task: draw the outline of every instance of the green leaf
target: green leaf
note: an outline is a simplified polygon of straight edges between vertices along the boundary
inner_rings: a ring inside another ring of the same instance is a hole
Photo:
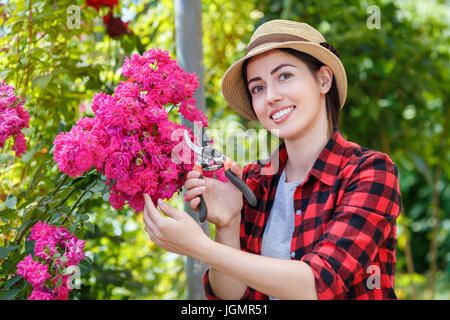
[[[36,87],[34,86],[38,86],[42,89],[40,90],[45,90],[45,89],[50,81],[51,79],[51,75],[42,75],[44,76],[39,76],[33,79],[32,84],[32,88]]]
[[[21,225],[17,231],[18,234],[22,232],[22,230],[24,230],[29,224],[34,223],[37,221],[28,220],[26,221]]]
[[[17,15],[15,16],[10,17],[12,18],[7,19],[4,25],[5,26],[10,25],[8,24],[12,24],[22,19],[25,19],[22,17]]]
[[[18,275],[16,275],[12,277],[5,283],[4,287],[5,289],[9,289],[10,288],[20,280],[22,279],[22,276]]]
[[[3,69],[5,70],[1,70],[0,73],[0,78],[4,79],[7,78],[7,75],[15,70],[9,69]]]
[[[53,163],[52,162],[51,160],[48,160],[46,161],[40,165],[33,176],[31,183],[26,193],[26,197],[28,200],[31,196],[31,192],[35,186],[41,179],[47,171],[49,166]]]
[[[65,123],[64,119],[61,119],[58,124],[57,131],[59,133],[65,131],[67,126],[66,121]]]
[[[5,247],[7,248],[0,247],[0,259],[4,259],[8,256],[10,252],[20,247],[18,246],[20,245],[14,245],[16,246]]]
[[[74,234],[78,226],[78,222],[77,221],[75,222],[70,226],[69,231],[71,234]]]
[[[11,300],[13,299],[20,293],[21,289],[0,289],[0,300]]]
[[[25,241],[25,250],[27,254],[27,255],[32,254],[33,256],[34,252],[35,244],[35,240],[30,240],[32,241]]]
[[[95,227],[92,223],[88,222],[86,222],[85,225],[88,231],[94,234],[95,232]]]
[[[83,276],[88,273],[93,269],[93,264],[92,260],[88,257],[86,257],[86,258],[80,261],[78,265],[78,266],[80,269],[80,276]]]
[[[57,288],[59,289],[62,283],[62,277],[60,277],[57,281]]]
[[[120,40],[121,47],[125,50],[126,54],[127,54],[131,53],[136,46],[136,37],[131,35],[125,35],[121,37]]]
[[[0,207],[0,217],[5,218],[10,220],[16,218],[17,218],[17,214],[16,210],[12,209],[6,208],[5,204],[1,204]]]
[[[17,198],[15,196],[12,195],[8,196],[8,197],[5,202],[6,207],[10,209],[15,209],[15,207],[17,203]]]
[[[5,154],[1,154],[0,157],[0,164],[5,164],[9,162],[11,160],[15,158],[13,155],[6,153]]]

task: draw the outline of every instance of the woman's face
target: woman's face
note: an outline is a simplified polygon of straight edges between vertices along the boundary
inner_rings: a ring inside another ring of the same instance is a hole
[[[251,58],[247,66],[247,83],[252,99],[253,108],[261,124],[268,130],[282,139],[295,139],[305,135],[308,131],[323,125],[323,130],[327,130],[328,126],[325,103],[325,95],[331,86],[332,76],[331,68],[324,66],[318,72],[318,77],[312,74],[305,63],[296,57],[279,50],[272,50]]]

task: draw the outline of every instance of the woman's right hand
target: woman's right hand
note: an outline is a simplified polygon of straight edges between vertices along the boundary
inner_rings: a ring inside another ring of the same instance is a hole
[[[190,202],[190,206],[194,211],[198,212],[198,207],[200,203],[199,195],[203,195],[208,210],[207,219],[208,221],[216,225],[217,228],[221,228],[229,226],[233,221],[240,220],[240,215],[243,204],[243,194],[230,182],[223,182],[216,179],[204,177],[200,180],[198,171],[190,171],[187,175],[185,186],[187,190],[186,197]],[[233,162],[230,169],[234,173],[240,178],[242,178],[242,169],[238,166],[236,162]]]

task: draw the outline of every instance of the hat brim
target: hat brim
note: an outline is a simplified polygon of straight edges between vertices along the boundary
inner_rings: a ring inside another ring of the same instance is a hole
[[[339,58],[326,48],[313,42],[305,41],[289,41],[280,43],[268,43],[260,45],[252,50],[242,58],[236,61],[225,73],[221,84],[223,95],[228,103],[238,114],[247,119],[252,120],[258,120],[254,112],[250,101],[249,101],[246,86],[242,74],[242,69],[244,61],[250,58],[273,49],[284,48],[290,48],[302,52],[307,53],[331,68],[334,75],[338,92],[341,110],[345,102],[347,93],[347,79],[345,70]]]

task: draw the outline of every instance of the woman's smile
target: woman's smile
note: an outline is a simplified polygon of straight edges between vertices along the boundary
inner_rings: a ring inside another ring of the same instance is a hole
[[[275,124],[279,124],[286,120],[296,108],[295,104],[291,106],[285,107],[280,108],[282,109],[277,109],[272,111],[270,117],[273,121]]]

